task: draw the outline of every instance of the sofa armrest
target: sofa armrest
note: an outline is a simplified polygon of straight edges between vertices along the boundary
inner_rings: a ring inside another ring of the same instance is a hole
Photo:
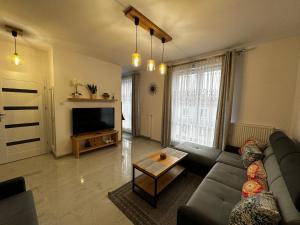
[[[25,181],[23,177],[18,177],[6,181],[0,182],[0,200],[26,191]]]

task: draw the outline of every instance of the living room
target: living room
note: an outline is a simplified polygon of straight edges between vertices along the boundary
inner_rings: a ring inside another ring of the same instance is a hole
[[[0,10],[0,74],[1,78],[0,123],[1,138],[0,159],[0,224],[16,225],[23,224],[138,224],[172,225],[209,224],[300,224],[300,187],[297,175],[300,169],[299,147],[300,133],[300,6],[299,0],[229,1],[147,1],[108,0],[87,2],[76,0],[57,1],[17,0],[2,0]]]

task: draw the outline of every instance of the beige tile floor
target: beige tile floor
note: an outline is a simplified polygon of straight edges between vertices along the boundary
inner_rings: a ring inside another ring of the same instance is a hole
[[[56,159],[50,154],[43,155],[3,165],[0,165],[0,181],[19,176],[24,176],[26,181],[27,188],[32,190],[34,195],[38,217],[40,225],[113,225],[120,224],[125,225],[132,224],[107,197],[107,193],[130,181],[131,177],[131,167],[132,161],[138,160],[144,157],[150,153],[160,148],[160,144],[143,138],[128,139],[124,139],[117,147],[112,147],[88,153],[81,155],[80,159],[75,159],[72,155]]]

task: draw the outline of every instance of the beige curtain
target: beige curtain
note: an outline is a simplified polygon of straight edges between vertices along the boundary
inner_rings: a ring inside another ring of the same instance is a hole
[[[139,95],[139,73],[135,72],[132,75],[132,136],[139,136],[140,134],[140,120]]]
[[[164,87],[163,105],[162,124],[161,139],[161,143],[163,147],[167,147],[170,145],[171,141],[171,95],[172,87],[171,89],[172,79],[172,67],[168,67],[168,72],[166,76],[165,74]]]
[[[234,72],[236,52],[234,51],[230,51],[225,54],[223,59],[221,80],[218,104],[218,106],[216,123],[214,143],[214,147],[224,150],[226,145],[228,133],[229,125],[230,127],[232,108],[233,93],[234,85]]]

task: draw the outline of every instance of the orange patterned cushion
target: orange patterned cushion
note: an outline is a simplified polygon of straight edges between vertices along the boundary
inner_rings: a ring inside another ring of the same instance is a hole
[[[268,191],[268,188],[266,182],[262,180],[258,179],[252,179],[254,180],[249,180],[244,183],[242,190],[242,196],[246,198],[254,195],[258,193],[260,193],[264,191]]]
[[[264,144],[263,144],[259,141],[253,138],[249,138],[240,148],[239,150],[239,154],[242,155],[243,152],[247,146],[255,145],[256,146],[261,150],[263,150],[265,148]]]
[[[266,179],[267,177],[267,175],[262,162],[261,160],[257,161],[256,161],[251,164],[247,169],[247,176],[249,180],[252,179],[256,179],[254,178],[261,179]]]

